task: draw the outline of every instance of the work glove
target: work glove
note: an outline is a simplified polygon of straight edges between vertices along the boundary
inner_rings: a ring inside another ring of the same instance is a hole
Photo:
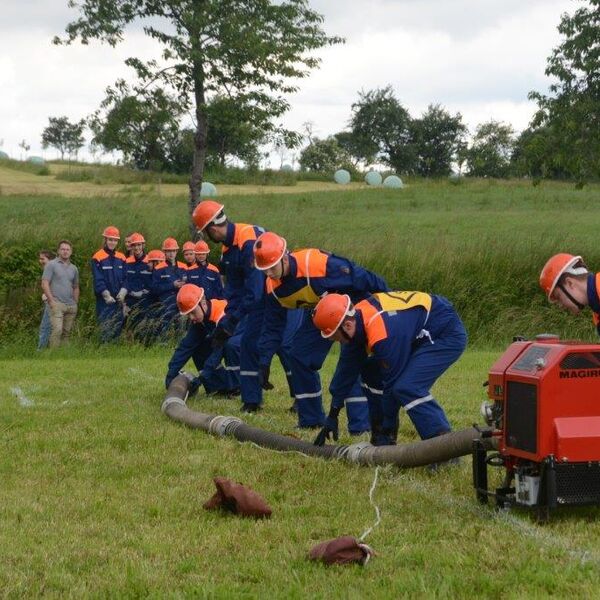
[[[259,372],[259,382],[263,390],[271,390],[274,388],[273,384],[269,382],[270,374],[270,365],[265,366],[261,366]]]
[[[211,344],[213,348],[222,348],[225,344],[231,335],[226,329],[220,326],[217,326],[213,333],[211,340]]]
[[[114,297],[112,296],[108,290],[104,290],[106,291],[102,292],[102,296],[106,304],[111,305],[115,303],[116,301]]]
[[[122,307],[122,312],[125,319],[131,311],[131,308],[125,304],[123,304]]]
[[[124,300],[127,294],[127,289],[125,288],[121,288],[118,293],[116,297],[116,299],[117,301],[122,303]]]
[[[129,292],[130,296],[131,296],[134,298],[138,299],[142,297],[143,297],[145,289],[140,291],[133,291]]]
[[[326,440],[333,439],[334,441],[338,441],[339,435],[338,416],[341,408],[331,407],[330,411],[325,420],[324,426],[314,440],[313,445],[318,446],[323,446]]]

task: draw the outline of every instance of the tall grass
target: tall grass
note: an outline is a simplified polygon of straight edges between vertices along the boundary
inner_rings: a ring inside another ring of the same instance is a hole
[[[446,182],[416,183],[401,191],[383,189],[260,196],[227,196],[227,211],[233,220],[260,224],[285,236],[291,248],[317,246],[350,258],[385,277],[396,289],[421,289],[444,295],[453,301],[465,321],[473,343],[503,344],[515,334],[532,335],[546,330],[573,337],[594,337],[588,317],[572,318],[547,304],[537,285],[540,270],[548,256],[561,250],[583,254],[590,266],[600,268],[600,248],[597,243],[597,223],[600,217],[600,186],[593,185],[580,192],[565,184],[553,183],[534,187],[522,182],[469,181],[457,187]],[[119,226],[122,232],[143,231],[150,248],[157,247],[166,236],[174,236],[181,242],[188,238],[186,198],[161,198],[143,195],[110,198],[80,199],[25,197],[0,198],[0,216],[6,228],[0,244],[0,292],[3,296],[0,339],[22,328],[35,328],[39,314],[36,258],[39,247],[52,246],[63,237],[71,238],[75,245],[74,261],[80,266],[83,290],[79,321],[85,332],[93,323],[93,306],[88,259],[101,243],[101,230],[109,223]],[[212,261],[218,260],[218,252],[213,252]]]
[[[42,176],[50,175],[50,170],[48,166],[42,163],[42,165],[26,161],[22,161],[11,159],[0,159],[0,166],[6,168]]]
[[[78,166],[72,169],[61,169],[56,175],[57,180],[72,182],[91,182],[99,185],[108,184],[153,184],[158,182],[166,184],[187,184],[189,180],[189,174],[180,174],[142,170],[137,170],[126,167],[102,164],[87,166]],[[296,173],[268,169],[264,170],[251,171],[237,168],[228,168],[220,170],[207,170],[204,175],[204,180],[214,184],[255,185],[295,185],[297,180]]]

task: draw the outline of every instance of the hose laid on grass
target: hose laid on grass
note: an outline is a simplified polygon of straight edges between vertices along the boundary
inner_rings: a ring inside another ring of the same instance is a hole
[[[186,401],[190,380],[185,374],[180,374],[171,382],[161,409],[166,416],[189,427],[202,430],[215,435],[233,437],[240,441],[250,441],[264,447],[282,451],[297,451],[307,455],[316,456],[328,459],[342,459],[365,465],[393,464],[400,467],[416,467],[444,461],[471,453],[473,440],[481,438],[489,450],[492,446],[492,440],[489,436],[489,430],[484,429],[468,428],[430,439],[407,444],[392,446],[373,446],[367,442],[336,446],[332,445],[316,446],[309,442],[270,432],[248,425],[237,417],[212,415],[191,410],[187,406]]]

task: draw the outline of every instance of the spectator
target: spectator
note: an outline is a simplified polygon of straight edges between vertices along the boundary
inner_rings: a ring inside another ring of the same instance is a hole
[[[77,312],[77,306],[79,298],[79,273],[77,267],[71,263],[70,258],[72,254],[72,244],[67,240],[61,240],[58,246],[58,257],[49,261],[44,268],[41,285],[50,309],[51,332],[49,343],[50,348],[58,347],[62,341],[66,341],[70,334]]]
[[[41,322],[40,323],[39,333],[38,350],[42,350],[48,346],[51,330],[50,313],[50,309],[47,302],[46,294],[42,293],[42,299],[44,304],[44,308]],[[38,256],[38,260],[40,265],[43,269],[49,261],[55,258],[55,253],[49,250],[41,250]]]

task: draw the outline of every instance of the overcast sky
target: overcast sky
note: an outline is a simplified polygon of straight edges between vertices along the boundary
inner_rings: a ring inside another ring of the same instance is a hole
[[[322,67],[300,83],[300,91],[291,98],[292,109],[285,118],[285,126],[298,130],[305,121],[313,121],[315,133],[322,137],[344,129],[359,91],[392,84],[397,96],[413,116],[418,116],[431,103],[440,103],[453,112],[460,112],[471,131],[479,123],[492,118],[510,122],[517,131],[526,127],[536,107],[526,99],[530,90],[547,90],[548,82],[544,74],[547,56],[560,39],[556,28],[563,12],[575,10],[578,3],[572,0],[368,0],[312,0],[312,6],[324,15],[327,32],[345,37],[347,44],[322,50]],[[125,41],[114,49],[96,42],[87,46],[56,47],[51,44],[52,37],[63,32],[65,25],[76,15],[65,0],[2,0],[0,74],[0,148],[16,159],[23,153],[17,145],[23,138],[32,146],[29,155],[56,156],[55,150],[42,151],[40,137],[49,116],[67,116],[72,120],[82,119],[95,110],[104,96],[104,89],[117,78],[130,76],[130,71],[122,63],[127,56],[156,57],[158,45],[138,31],[128,32]]]

